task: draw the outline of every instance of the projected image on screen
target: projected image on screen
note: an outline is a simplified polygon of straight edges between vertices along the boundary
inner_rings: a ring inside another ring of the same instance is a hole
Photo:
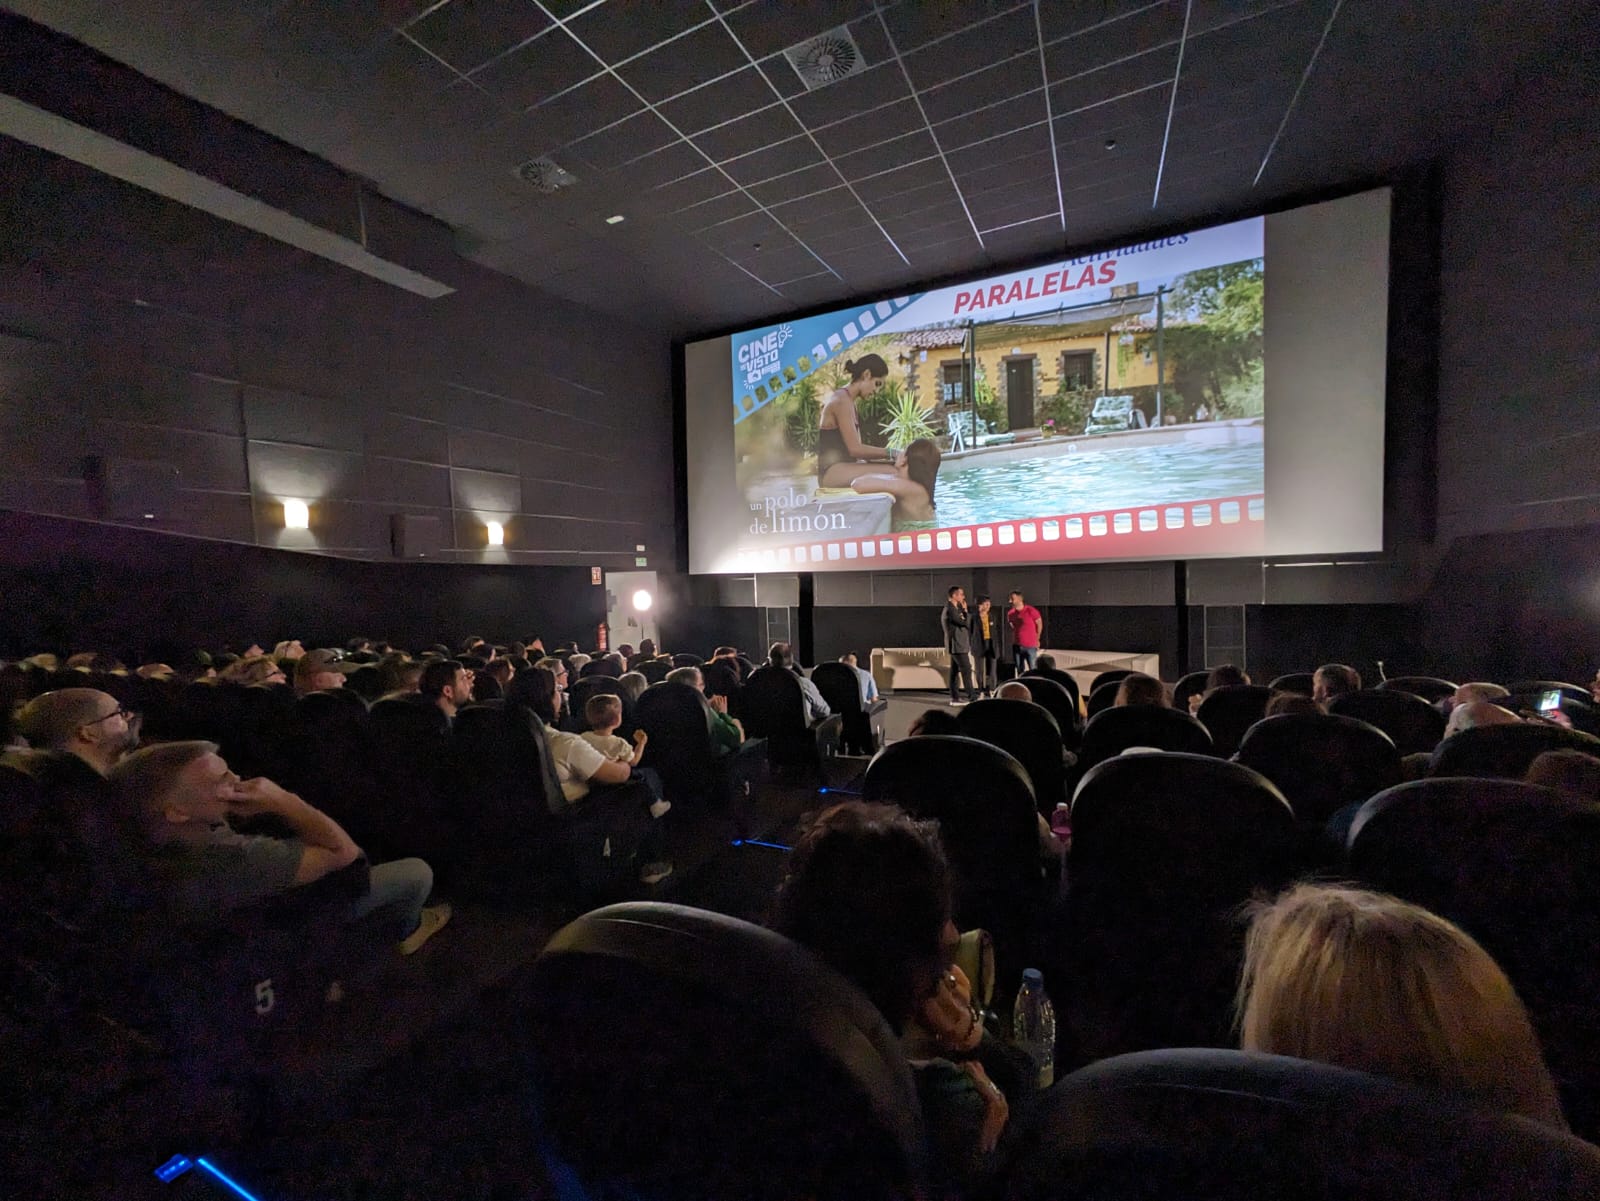
[[[1133,519],[1184,530],[1204,521],[1235,554],[1259,547],[1263,462],[1263,223],[1257,219],[1025,272],[736,334],[731,339],[735,480],[751,519],[738,544],[741,555],[806,562],[816,542],[826,558],[830,543],[853,541],[856,555],[893,554],[897,539],[924,537],[943,549],[1016,558],[1018,541],[1054,544],[1101,537],[1127,506],[1159,506]]]
[[[1388,268],[1389,193],[1379,190],[930,290],[912,292],[689,343],[684,347],[691,571],[886,570],[938,565],[1219,557],[1377,550],[1381,547]]]

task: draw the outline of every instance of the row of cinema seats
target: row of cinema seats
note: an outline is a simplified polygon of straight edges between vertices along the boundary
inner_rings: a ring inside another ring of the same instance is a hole
[[[924,1117],[901,1045],[864,995],[804,949],[767,930],[723,916],[661,904],[629,904],[593,911],[557,932],[525,981],[529,1071],[540,1153],[550,1174],[571,1196],[730,1197],[777,1201],[798,1196],[872,1199],[943,1195],[923,1156]],[[1600,1195],[1600,1149],[1524,1119],[1469,1108],[1453,1097],[1344,1069],[1259,1053],[1191,1048],[1118,1056],[1068,1075],[1028,1110],[1018,1103],[995,1195],[1023,1201],[1142,1199],[1146,1201],[1239,1201],[1284,1197],[1360,1201],[1454,1201],[1467,1197],[1575,1199]]]
[[[1478,938],[1510,975],[1533,1014],[1575,1128],[1594,1134],[1600,1126],[1600,969],[1591,948],[1600,944],[1600,806],[1520,782],[1532,760],[1545,749],[1578,749],[1600,759],[1600,739],[1547,725],[1493,726],[1462,731],[1435,749],[1428,778],[1402,784],[1399,750],[1382,731],[1350,717],[1286,714],[1258,721],[1246,734],[1234,763],[1161,735],[1164,730],[1192,731],[1200,723],[1173,710],[1127,707],[1091,719],[1079,751],[1087,762],[1071,799],[1071,846],[1059,897],[1041,867],[1034,814],[1049,808],[1038,790],[1059,787],[1060,773],[1037,747],[1052,719],[1023,701],[973,703],[959,718],[965,736],[924,736],[892,744],[871,761],[862,793],[939,822],[957,878],[956,924],[986,927],[995,936],[1002,997],[1027,963],[1042,963],[1061,1018],[1057,1066],[1064,1072],[1109,1055],[1158,1047],[1228,1044],[1242,945],[1241,906],[1301,878],[1352,878],[1443,913]],[[1164,754],[1119,754],[1140,745],[1164,748]]]
[[[429,862],[447,892],[488,895],[503,901],[606,897],[631,881],[630,855],[648,828],[648,792],[641,781],[595,791],[584,806],[565,814],[542,728],[494,702],[466,707],[450,725],[439,710],[415,696],[383,699],[370,706],[347,689],[296,697],[288,687],[151,681],[117,675],[32,672],[27,681],[30,695],[65,686],[98,687],[142,714],[145,740],[204,739],[218,743],[224,758],[240,777],[268,776],[338,821],[375,862],[417,855]],[[709,744],[705,734],[697,741],[662,735],[650,756],[667,778],[688,778],[676,765]],[[682,690],[707,729],[705,699],[685,686],[661,684],[653,688]],[[708,797],[711,787],[699,787],[688,802]]]

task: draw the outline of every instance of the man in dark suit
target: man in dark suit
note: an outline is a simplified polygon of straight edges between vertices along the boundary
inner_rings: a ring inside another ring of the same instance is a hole
[[[952,706],[967,703],[978,698],[974,685],[971,652],[970,619],[963,588],[955,585],[948,590],[946,603],[941,614],[941,624],[944,635],[944,647],[951,659],[950,679],[950,702]],[[968,696],[965,703],[959,699],[957,685],[958,672],[963,682]]]

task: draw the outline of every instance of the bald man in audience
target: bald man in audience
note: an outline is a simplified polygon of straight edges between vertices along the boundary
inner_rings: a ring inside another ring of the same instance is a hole
[[[1032,694],[1026,685],[1013,679],[1001,685],[996,694],[997,699],[1007,699],[1029,701],[1033,700]]]
[[[1521,720],[1511,711],[1486,701],[1472,701],[1452,709],[1446,728],[1445,737],[1470,729],[1493,725],[1520,724]]]
[[[137,716],[104,691],[86,688],[67,688],[43,694],[25,705],[18,717],[18,730],[33,749],[69,753],[89,766],[101,777],[106,776],[119,761],[139,745],[139,724]]]
[[[1475,702],[1494,702],[1509,696],[1509,690],[1497,684],[1482,682],[1473,682],[1460,685],[1450,697],[1447,712],[1453,711],[1456,707]]]

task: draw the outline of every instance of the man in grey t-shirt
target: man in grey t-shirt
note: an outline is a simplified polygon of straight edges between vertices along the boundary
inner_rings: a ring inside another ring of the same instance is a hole
[[[218,753],[216,744],[198,741],[160,744],[132,754],[115,768],[111,778],[143,818],[175,914],[196,920],[253,903],[315,881],[354,862],[363,852],[334,820],[266,778],[239,780]],[[423,907],[432,887],[432,870],[421,859],[404,859],[372,867],[368,894],[352,903],[346,919],[354,921],[381,908],[394,907],[406,935],[400,946],[409,955],[448,921],[449,906]],[[288,838],[241,835],[228,824],[228,818],[277,817],[292,833]]]

